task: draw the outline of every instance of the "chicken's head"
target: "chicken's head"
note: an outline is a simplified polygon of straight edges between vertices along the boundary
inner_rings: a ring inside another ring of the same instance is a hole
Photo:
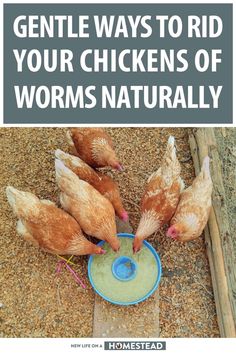
[[[142,246],[143,241],[144,240],[140,238],[136,236],[135,236],[133,244],[133,253],[135,253],[139,252]]]
[[[110,166],[114,169],[118,170],[119,171],[123,171],[123,167],[117,158],[117,157],[113,149],[108,145],[104,148],[104,149],[102,153],[102,157],[104,165],[105,166]]]
[[[167,232],[167,236],[173,238],[171,239],[176,239],[182,242],[186,242],[190,239],[194,239],[197,235],[199,230],[199,219],[196,213],[187,213],[184,215],[177,221],[171,226],[169,228]]]
[[[125,170],[124,169],[120,162],[114,162],[116,163],[112,163],[114,164],[110,166],[114,167],[113,168],[121,172],[121,171]]]
[[[119,201],[120,197],[119,199],[113,201],[113,206],[117,215],[118,215],[119,219],[120,219],[124,222],[127,222],[129,220],[129,216],[127,212],[123,207],[120,200]]]
[[[94,254],[98,254],[102,255],[106,253],[106,252],[103,248],[99,247],[96,247],[96,249],[94,253]]]
[[[102,255],[106,253],[106,251],[101,247],[92,243],[87,241],[88,242],[86,242],[88,246],[86,250],[89,251],[86,254]]]
[[[179,237],[180,231],[178,225],[172,225],[167,231],[166,235],[168,236],[166,237],[169,237],[175,240],[176,239]]]
[[[129,218],[127,211],[123,210],[120,215],[120,218],[125,222],[127,222]]]
[[[111,238],[110,237],[109,241],[108,241],[110,245],[113,250],[113,251],[118,252],[120,248],[120,241],[118,237],[116,236]]]
[[[117,170],[121,172],[121,171],[125,170],[124,169],[120,162],[115,158],[113,158],[109,157],[107,160],[107,165],[112,167],[112,168]]]

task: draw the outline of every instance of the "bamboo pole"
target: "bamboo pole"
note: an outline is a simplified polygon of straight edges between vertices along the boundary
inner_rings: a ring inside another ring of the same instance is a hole
[[[214,193],[213,194],[213,204],[208,223],[204,231],[207,252],[211,273],[218,321],[221,337],[236,337],[235,327],[233,313],[231,303],[232,297],[229,293],[229,286],[227,280],[224,256],[221,237],[227,227],[227,220],[222,220],[222,216],[220,210],[219,201],[224,193],[224,188],[221,173],[220,161],[217,150],[217,146],[214,134],[214,130],[210,128],[197,129],[194,134],[189,136],[189,141],[195,169],[196,176],[199,173],[201,164],[205,156],[208,155],[211,157],[213,184]]]

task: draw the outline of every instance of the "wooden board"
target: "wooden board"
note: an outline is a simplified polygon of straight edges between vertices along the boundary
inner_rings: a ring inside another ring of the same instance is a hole
[[[97,338],[101,337],[116,338],[126,338],[155,337],[153,338],[159,337],[159,306],[158,299],[159,297],[157,290],[151,299],[137,305],[126,307],[113,305],[103,300],[100,296],[96,295],[95,299],[93,333],[93,337]]]
[[[215,137],[213,128],[204,128],[196,130],[189,140],[196,173],[198,175],[204,156],[209,155],[211,159],[211,172],[213,183],[213,205],[208,224],[204,231],[207,251],[211,272],[213,288],[220,331],[222,337],[236,337],[235,325],[234,300],[233,296],[235,283],[231,283],[232,275],[235,271],[235,263],[233,264],[233,257],[230,257],[230,251],[232,254],[232,247],[229,240],[229,229],[227,213],[227,209],[224,202],[225,196],[222,174],[221,163],[217,149],[217,143]]]
[[[127,307],[114,305],[104,300],[99,296],[95,294],[94,316],[93,331],[93,337],[97,338],[101,337],[116,338],[122,338],[159,337],[159,294],[157,290],[154,295],[142,303],[132,306]],[[132,233],[132,227],[127,223],[123,223],[117,219],[117,228],[118,232]]]

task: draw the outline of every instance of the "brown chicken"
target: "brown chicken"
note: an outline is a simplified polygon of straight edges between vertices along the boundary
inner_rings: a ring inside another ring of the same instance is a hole
[[[110,202],[97,191],[96,189],[86,182],[82,180],[73,172],[64,165],[60,160],[56,159],[55,163],[56,173],[56,179],[62,193],[61,194],[60,199],[62,207],[72,215],[79,223],[84,232],[99,239],[107,241],[111,246],[114,251],[119,251],[120,243],[116,233],[115,214],[114,210]]]
[[[211,199],[212,190],[213,186],[210,174],[209,163],[209,157],[207,156],[204,160],[202,166],[200,174],[195,178],[191,186],[182,192],[178,206],[174,216],[171,221],[171,225],[167,232],[167,236],[182,242],[186,242],[195,239],[201,235],[204,228],[208,220],[212,204]]]
[[[20,191],[10,186],[9,185],[6,189],[7,198],[14,212],[19,219],[17,223],[17,232],[26,240],[48,252],[55,254],[67,255],[65,254],[76,255],[99,254],[104,254],[105,252],[102,248],[97,246],[90,242],[85,238],[79,225],[74,218],[61,209],[60,209],[52,202],[48,200],[40,200],[32,193]]]
[[[95,168],[109,166],[122,172],[123,168],[117,158],[114,150],[112,141],[109,135],[101,128],[71,128],[67,133],[67,137],[68,143],[73,151],[78,156],[89,165]]]
[[[174,137],[170,136],[168,140],[167,148],[160,168],[149,177],[148,182],[141,201],[141,219],[134,239],[133,248],[134,252],[139,251],[142,245],[143,240],[155,232],[171,219],[177,207],[181,190],[183,187],[183,182],[180,177],[180,172],[181,170],[180,165],[176,156],[176,150],[174,144]]]
[[[124,208],[121,199],[118,184],[109,176],[103,174],[95,170],[88,165],[78,157],[71,155],[66,153],[61,150],[57,149],[55,152],[55,156],[64,163],[65,166],[69,168],[81,179],[92,185],[96,189],[104,196],[110,201],[113,206],[118,217],[124,221],[128,221],[128,214]]]

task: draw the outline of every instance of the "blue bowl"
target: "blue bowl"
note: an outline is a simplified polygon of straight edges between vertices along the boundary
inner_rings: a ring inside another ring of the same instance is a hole
[[[122,306],[133,305],[139,303],[145,300],[155,292],[158,287],[161,278],[162,270],[161,262],[158,254],[154,248],[145,240],[143,242],[146,247],[151,251],[154,256],[156,260],[158,271],[158,275],[155,283],[152,289],[143,297],[135,301],[129,302],[124,302],[114,301],[110,299],[104,295],[98,290],[96,288],[93,281],[91,274],[91,265],[94,257],[92,254],[89,258],[88,265],[88,274],[90,282],[96,293],[109,302],[118,305],[124,305]],[[125,256],[121,256],[113,263],[112,270],[113,274],[116,278],[120,280],[125,281],[132,279],[136,276],[136,262],[130,258]],[[125,233],[120,233],[116,235],[122,238],[134,238],[134,235]],[[130,262],[129,270],[124,268],[126,262]],[[105,241],[101,241],[96,245],[101,246],[106,242]]]
[[[116,278],[121,281],[128,281],[134,279],[137,273],[137,265],[135,261],[129,257],[125,256],[121,256],[114,261],[112,267],[112,272],[115,278]]]

